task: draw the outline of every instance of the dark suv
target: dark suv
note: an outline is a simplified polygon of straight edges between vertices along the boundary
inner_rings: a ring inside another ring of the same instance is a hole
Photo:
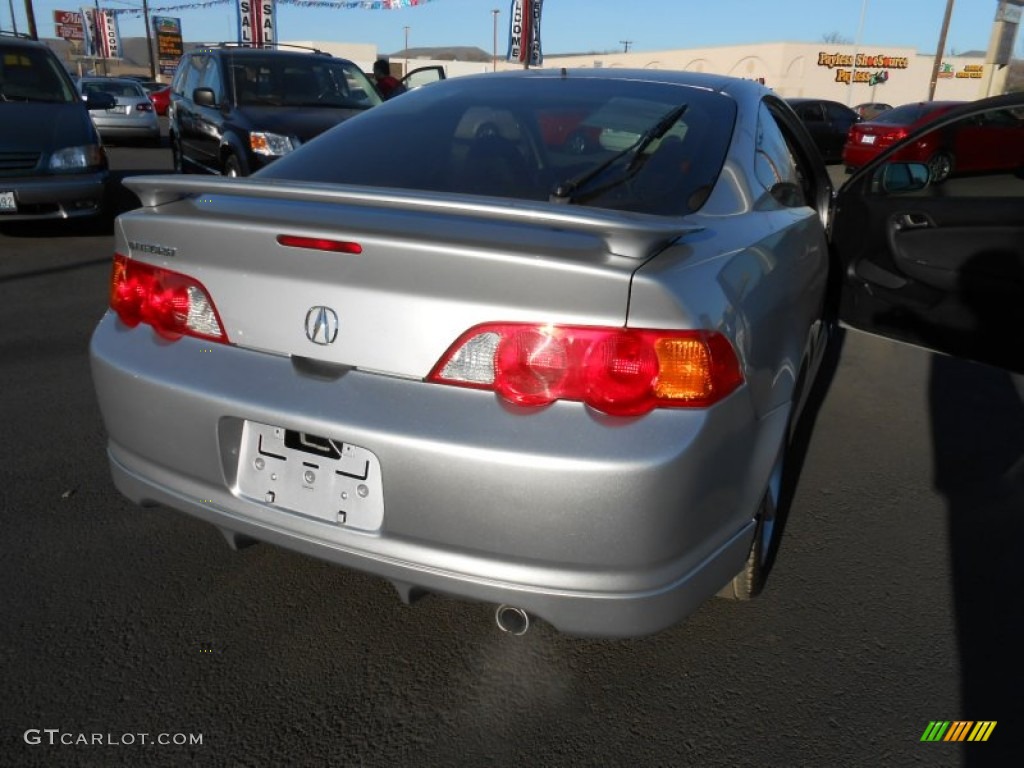
[[[310,49],[291,50],[278,47],[245,47],[223,44],[184,55],[171,83],[169,114],[169,136],[176,170],[184,172],[196,170],[232,176],[247,176],[344,120],[381,103],[382,99],[364,72],[352,62]]]
[[[107,157],[86,106],[61,62],[45,44],[24,36],[0,32],[0,225],[12,221],[64,219],[96,215],[103,210],[109,177]],[[114,106],[114,98],[105,94],[89,100],[88,109],[108,109]]]

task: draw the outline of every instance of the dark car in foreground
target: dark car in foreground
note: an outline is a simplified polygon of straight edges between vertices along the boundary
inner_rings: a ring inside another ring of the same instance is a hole
[[[109,178],[107,157],[86,106],[61,63],[45,44],[20,36],[0,34],[0,223],[25,220],[60,219],[94,216],[103,211]],[[105,96],[89,105],[89,109],[106,109],[114,105],[113,97]]]
[[[895,158],[903,161],[924,163],[929,166],[933,183],[941,182],[957,174],[992,172],[1024,168],[1024,114],[1008,109],[990,111],[973,118],[958,121],[940,131],[931,132],[901,150]],[[856,127],[850,133],[843,157],[849,171],[863,165],[916,129],[961,106],[964,102],[922,102],[898,107]]]
[[[861,119],[857,113],[845,105],[831,100],[812,98],[789,98],[788,102],[800,118],[811,135],[822,157],[827,164],[835,164],[841,161],[843,147],[851,127]]]
[[[794,471],[793,437],[816,386],[838,313],[858,325],[944,349],[945,334],[970,349],[975,327],[956,311],[964,299],[957,276],[998,244],[1022,251],[1021,180],[1010,176],[1011,196],[955,205],[955,198],[932,195],[925,166],[893,163],[854,175],[834,202],[826,168],[798,117],[772,91],[752,81],[678,71],[535,70],[461,77],[410,92],[328,132],[247,179],[153,176],[127,179],[143,206],[117,219],[109,310],[92,336],[91,361],[115,484],[130,500],[184,511],[218,527],[234,548],[265,541],[386,578],[405,601],[430,591],[495,604],[498,627],[519,633],[537,616],[569,634],[638,636],[672,626],[716,593],[744,600],[760,593],[778,550]],[[558,138],[560,121],[595,138],[589,152]],[[1019,364],[1019,345],[999,348]],[[1008,260],[979,268],[1010,270]]]
[[[176,170],[199,171],[230,176],[247,176],[290,152],[332,126],[383,102],[367,76],[352,62],[313,50],[272,47],[244,47],[227,44],[198,50],[183,57],[172,81],[169,108],[169,136]]]

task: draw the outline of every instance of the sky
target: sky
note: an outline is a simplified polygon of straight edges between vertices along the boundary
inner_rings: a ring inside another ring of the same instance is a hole
[[[637,0],[544,0],[541,30],[543,55],[630,50],[647,51],[770,42],[822,42],[826,36],[838,36],[867,48],[910,47],[921,53],[935,53],[947,0]],[[506,53],[511,0],[419,0],[419,4],[391,10],[308,6],[332,4],[332,0],[278,0],[276,23],[278,39],[373,44],[382,56],[410,47],[475,46],[491,53],[494,39],[494,9],[498,10],[498,56]],[[151,14],[180,17],[185,41],[215,42],[236,39],[237,19],[236,0],[209,5],[210,0],[147,0]],[[946,54],[987,49],[998,0],[955,0],[946,43]],[[11,29],[12,6],[19,31],[27,31],[25,3],[32,2],[39,35],[54,37],[53,10],[76,10],[83,0],[0,0],[0,28]],[[120,35],[128,37],[145,35],[140,16],[119,16]],[[99,0],[100,8],[141,8],[142,0]],[[1018,38],[1017,56],[1024,55],[1024,43]],[[333,0],[336,7],[355,3]]]

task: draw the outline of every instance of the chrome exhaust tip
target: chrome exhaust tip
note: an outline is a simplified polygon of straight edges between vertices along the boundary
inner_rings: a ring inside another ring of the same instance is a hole
[[[529,614],[523,609],[516,607],[503,604],[497,607],[495,614],[495,618],[498,628],[502,631],[517,636],[522,636],[528,631],[530,624]]]

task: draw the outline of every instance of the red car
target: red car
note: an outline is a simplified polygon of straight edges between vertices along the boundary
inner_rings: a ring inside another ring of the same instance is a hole
[[[145,89],[157,115],[166,116],[169,104],[170,92],[170,86],[165,84],[153,82],[142,83]]]
[[[941,182],[954,173],[984,172],[1019,167],[1024,163],[1024,121],[1009,110],[996,110],[985,114],[983,118],[964,120],[923,136],[893,157],[895,161],[927,163],[930,168],[932,182]],[[921,102],[906,105],[887,111],[870,121],[858,123],[851,128],[843,153],[843,161],[849,171],[861,166],[917,128],[965,102]]]

